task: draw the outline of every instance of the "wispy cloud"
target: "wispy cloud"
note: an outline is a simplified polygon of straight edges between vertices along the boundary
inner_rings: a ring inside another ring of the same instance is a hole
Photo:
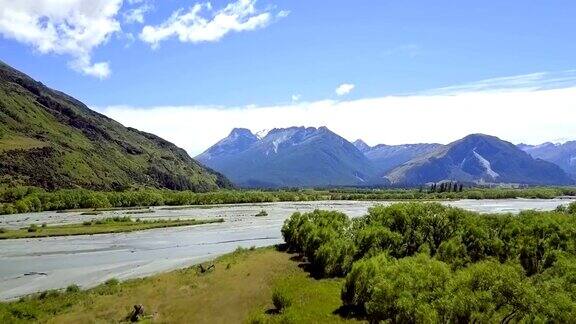
[[[125,23],[129,24],[134,23],[138,23],[143,24],[145,20],[145,14],[149,12],[154,8],[150,1],[139,0],[141,1],[131,4],[136,4],[139,6],[126,10],[123,14],[124,19]]]
[[[349,94],[355,87],[355,85],[353,84],[348,83],[344,83],[340,85],[335,89],[335,91],[336,95],[341,96],[343,96]]]
[[[218,10],[214,10],[210,2],[196,4],[187,10],[180,9],[173,13],[171,17],[163,23],[156,26],[148,25],[143,28],[139,38],[156,48],[160,42],[175,36],[182,42],[198,43],[203,42],[213,42],[218,41],[226,35],[232,32],[236,32],[251,31],[265,27],[276,19],[285,17],[290,13],[287,11],[280,11],[275,14],[274,9],[268,9],[260,10],[256,8],[256,0],[238,0],[238,1],[230,3],[223,8]]]
[[[448,95],[472,92],[484,92],[533,91],[571,87],[576,85],[576,69],[556,72],[542,72],[526,74],[515,76],[500,77],[487,79],[458,85],[439,88],[426,91],[421,93],[426,94]]]
[[[120,31],[120,24],[116,18],[121,7],[122,0],[72,0],[66,1],[44,0],[0,0],[0,32],[3,36],[31,46],[40,53],[45,54],[50,53],[68,55],[72,57],[70,66],[81,73],[103,79],[108,77],[111,73],[108,61],[92,63],[92,51],[97,47],[105,43],[113,33]]]
[[[325,100],[310,102],[296,102],[286,105],[259,107],[255,106],[237,107],[187,106],[145,107],[116,106],[97,108],[101,112],[130,126],[160,135],[186,149],[191,155],[196,155],[227,135],[233,127],[243,127],[255,130],[301,125],[306,126],[326,126],[350,140],[361,138],[371,145],[428,142],[447,143],[471,133],[488,133],[516,143],[536,144],[561,138],[576,139],[576,110],[573,105],[576,100],[576,85],[554,89],[526,89],[511,91],[481,91],[472,90],[453,92],[446,94],[416,94],[404,96],[390,96],[357,100]]]

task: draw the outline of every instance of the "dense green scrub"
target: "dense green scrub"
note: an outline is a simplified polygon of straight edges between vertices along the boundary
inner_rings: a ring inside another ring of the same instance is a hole
[[[312,273],[321,277],[346,277],[341,294],[343,306],[350,315],[375,321],[410,322],[454,322],[458,323],[479,322],[568,322],[576,318],[576,204],[551,212],[524,212],[519,215],[482,215],[433,203],[402,203],[386,207],[380,206],[372,208],[366,216],[352,220],[340,212],[316,211],[304,214],[296,213],[283,225],[282,233],[289,248],[304,255],[310,263]]]
[[[576,196],[576,188],[538,188],[516,189],[465,189],[461,192],[429,192],[413,189],[315,190],[287,190],[267,191],[223,190],[204,193],[199,193],[191,191],[183,191],[152,189],[101,192],[82,189],[66,189],[50,191],[35,187],[18,187],[0,188],[0,214],[7,214],[53,210],[61,210],[85,208],[122,208],[138,206],[181,205],[202,205],[236,203],[254,203],[288,201],[341,200],[412,200],[417,199],[428,200],[451,199],[501,199],[522,197],[523,198],[541,198],[546,199],[567,195]]]

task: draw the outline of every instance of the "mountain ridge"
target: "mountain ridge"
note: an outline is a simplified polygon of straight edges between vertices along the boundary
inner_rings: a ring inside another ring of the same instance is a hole
[[[548,142],[538,145],[533,145],[519,144],[518,146],[523,150],[535,158],[539,158],[556,164],[569,174],[570,174],[573,179],[576,179],[576,141],[569,141],[562,143],[554,143]]]
[[[60,91],[52,89],[0,61],[0,183],[12,185],[33,185],[48,189],[69,188],[84,188],[104,190],[114,190],[132,187],[151,187],[184,190],[204,191],[233,186],[224,176],[197,163],[182,149],[155,135],[124,126],[110,118],[92,110],[78,100]]]
[[[448,180],[482,183],[513,183],[553,185],[574,183],[569,176],[558,166],[550,162],[533,158],[515,145],[493,136],[482,134],[471,134],[459,140],[438,148],[430,153],[413,159],[390,171],[385,177],[393,184],[415,184]]]
[[[244,187],[341,186],[363,185],[371,182],[376,172],[368,160],[354,145],[325,127],[301,127],[275,128],[267,132],[265,136],[259,138],[251,132],[244,134],[254,141],[245,149],[233,130],[228,136],[196,157],[201,162],[225,174],[234,182]],[[222,143],[238,143],[232,148],[225,148]]]

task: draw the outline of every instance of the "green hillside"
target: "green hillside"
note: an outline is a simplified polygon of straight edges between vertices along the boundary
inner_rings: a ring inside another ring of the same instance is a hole
[[[151,187],[183,190],[206,191],[230,186],[230,182],[223,176],[202,166],[194,160],[182,149],[154,135],[126,127],[107,117],[91,110],[81,102],[63,93],[51,89],[20,72],[0,62],[0,185],[31,185],[50,189],[79,187],[102,190],[114,190],[135,187]]]

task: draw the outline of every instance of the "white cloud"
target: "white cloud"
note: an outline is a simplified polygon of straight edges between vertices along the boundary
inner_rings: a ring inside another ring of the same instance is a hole
[[[533,90],[501,89],[497,91],[463,91],[441,94],[417,94],[405,96],[392,96],[346,101],[327,100],[312,102],[300,102],[287,105],[260,107],[251,106],[247,107],[174,106],[141,108],[125,106],[114,106],[96,109],[127,125],[160,135],[184,148],[192,155],[198,154],[224,137],[235,127],[245,127],[254,131],[276,127],[305,126],[326,126],[349,140],[360,138],[372,145],[429,142],[448,143],[471,133],[484,133],[494,135],[515,143],[537,144],[558,139],[576,139],[576,110],[573,105],[576,100],[576,84],[558,89]]]
[[[288,16],[291,12],[288,10],[282,10],[278,12],[276,16],[279,18],[284,18]]]
[[[291,97],[292,102],[295,102],[300,101],[301,97],[301,95],[299,94],[293,94]]]
[[[143,2],[142,0],[138,2],[132,2],[132,4],[141,4],[140,6],[130,9],[126,10],[123,14],[124,20],[127,24],[136,23],[144,24],[145,19],[144,15],[153,9],[152,3],[147,2]]]
[[[120,24],[115,18],[122,4],[122,0],[0,0],[0,32],[3,36],[32,46],[42,54],[50,53],[70,55],[73,59],[69,66],[80,72],[100,78],[107,78],[110,74],[110,69],[107,62],[92,63],[91,56],[93,49],[106,42],[110,35],[120,30]]]
[[[532,91],[576,86],[576,70],[567,70],[558,72],[540,72],[514,76],[492,78],[479,81],[429,90],[421,94],[454,94],[470,92],[486,92],[513,91]]]
[[[227,34],[231,32],[235,32],[250,31],[265,27],[275,19],[271,9],[265,10],[259,10],[255,8],[256,0],[238,0],[238,1],[230,3],[220,10],[214,10],[210,2],[196,4],[186,11],[181,9],[174,12],[170,18],[161,24],[156,26],[148,25],[143,28],[139,38],[155,47],[162,41],[175,36],[182,42],[189,42],[193,43],[206,42],[214,42],[219,40]],[[289,12],[281,11],[275,17],[280,18],[287,16]]]
[[[342,84],[335,89],[335,93],[339,96],[343,96],[349,94],[355,87],[355,85],[353,84],[346,83]]]

